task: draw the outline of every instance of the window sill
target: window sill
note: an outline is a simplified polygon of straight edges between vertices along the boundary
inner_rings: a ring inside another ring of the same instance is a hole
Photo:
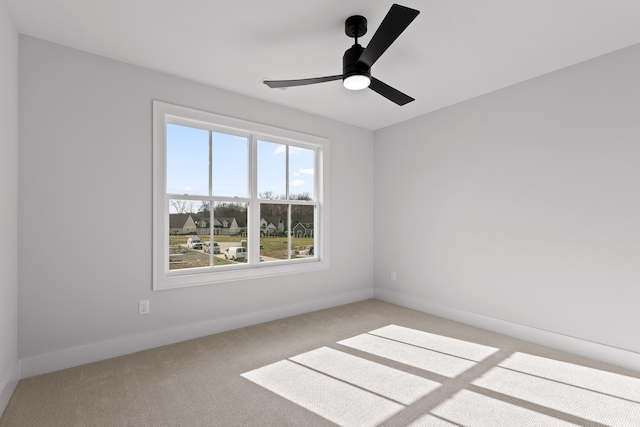
[[[285,263],[273,263],[273,265],[263,264],[256,266],[248,265],[243,268],[235,268],[231,270],[212,271],[208,270],[199,272],[195,269],[186,274],[172,274],[170,272],[154,279],[153,291],[157,291],[195,286],[210,285],[227,282],[243,280],[248,280],[267,277],[302,273],[321,270],[328,269],[329,265],[328,261],[322,261],[317,260],[300,260],[293,263],[290,260]]]

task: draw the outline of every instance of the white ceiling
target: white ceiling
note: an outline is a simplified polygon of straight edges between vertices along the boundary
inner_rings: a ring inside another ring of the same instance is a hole
[[[393,1],[365,0],[4,0],[19,32],[24,34],[282,105],[374,130],[640,42],[640,0],[400,0],[400,4],[422,11],[418,17],[372,68],[372,75],[414,98],[415,102],[399,107],[370,90],[355,92],[344,89],[339,81],[282,90],[269,88],[260,82],[264,79],[294,79],[340,74],[342,70],[342,54],[354,42],[344,34],[344,19],[357,13],[368,18],[369,31],[359,42],[365,47],[390,7]]]

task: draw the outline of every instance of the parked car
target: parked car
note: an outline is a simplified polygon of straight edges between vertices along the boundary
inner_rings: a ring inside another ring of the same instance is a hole
[[[200,238],[196,236],[197,237],[189,237],[187,241],[187,248],[192,249],[196,249],[201,250],[203,247],[202,242]]]
[[[226,249],[225,250],[225,259],[238,260],[246,260],[246,248],[242,247],[230,247]]]
[[[209,241],[207,241],[203,243],[203,249],[205,253],[210,253],[211,251],[211,242]],[[215,242],[213,244],[213,253],[215,254],[219,254],[220,252],[220,247],[219,243]]]

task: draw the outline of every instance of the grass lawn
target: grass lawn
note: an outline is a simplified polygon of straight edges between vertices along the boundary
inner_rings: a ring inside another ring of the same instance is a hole
[[[264,256],[280,259],[287,259],[287,245],[288,241],[286,237],[264,237],[259,240],[262,247],[260,253]],[[314,246],[314,238],[291,238],[291,249],[296,250],[305,250],[307,246]]]

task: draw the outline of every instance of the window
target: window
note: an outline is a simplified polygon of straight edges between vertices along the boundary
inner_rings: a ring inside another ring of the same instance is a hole
[[[160,102],[154,100],[153,151],[154,160],[153,193],[153,288],[157,290],[328,268],[327,165],[329,143],[327,139]]]

